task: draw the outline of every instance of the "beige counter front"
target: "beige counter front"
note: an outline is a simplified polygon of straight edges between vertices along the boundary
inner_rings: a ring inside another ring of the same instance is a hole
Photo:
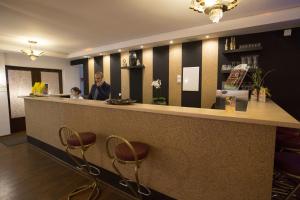
[[[55,147],[63,150],[58,137],[58,129],[64,125],[71,127],[79,131],[91,131],[97,133],[97,143],[87,153],[88,160],[101,167],[113,172],[110,160],[106,157],[105,146],[105,138],[112,134],[147,143],[151,146],[151,151],[149,156],[143,164],[141,170],[142,182],[150,187],[175,199],[190,200],[197,200],[201,199],[214,200],[270,200],[275,142],[275,126],[282,126],[300,128],[299,123],[274,103],[265,103],[250,102],[247,112],[237,112],[231,113],[221,110],[217,110],[138,104],[127,106],[116,106],[108,105],[104,102],[88,100],[76,100],[45,97],[41,98],[25,98],[26,127],[28,135]],[[132,169],[126,168],[125,173],[132,173]]]

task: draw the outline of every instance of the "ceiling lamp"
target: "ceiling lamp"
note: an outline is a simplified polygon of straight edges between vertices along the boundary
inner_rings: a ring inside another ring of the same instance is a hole
[[[34,61],[39,57],[43,55],[44,53],[43,51],[35,50],[32,49],[32,46],[38,44],[36,43],[38,42],[29,40],[28,42],[30,45],[29,49],[21,50],[22,53],[28,56],[29,56],[29,58],[33,61]]]
[[[239,4],[239,0],[192,0],[191,3],[190,8],[201,13],[204,13],[209,16],[210,20],[214,23],[218,23],[219,21],[223,16],[223,12],[229,11],[230,10],[234,8]]]

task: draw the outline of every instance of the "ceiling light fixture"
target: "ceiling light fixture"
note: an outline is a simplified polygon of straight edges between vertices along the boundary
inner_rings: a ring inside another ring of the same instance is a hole
[[[139,47],[142,49],[145,47],[142,45]]]
[[[38,42],[29,40],[28,42],[30,46],[29,45],[29,49],[27,49],[21,50],[22,53],[28,56],[29,56],[29,58],[33,61],[34,61],[39,57],[43,55],[44,53],[43,51],[35,50],[32,49],[32,46],[38,44],[36,43]]]
[[[172,44],[174,43],[172,39],[169,43]]]
[[[208,39],[211,37],[208,35],[206,35],[205,38]]]
[[[118,48],[118,52],[121,52],[123,50],[119,49]]]
[[[230,10],[234,8],[239,4],[239,0],[192,0],[191,3],[190,8],[201,13],[204,13],[209,16],[210,20],[214,23],[218,23],[221,18],[223,17],[223,13]]]

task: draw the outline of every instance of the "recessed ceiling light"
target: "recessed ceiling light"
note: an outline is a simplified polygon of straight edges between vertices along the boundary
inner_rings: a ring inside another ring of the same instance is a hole
[[[207,39],[211,37],[208,35],[205,36],[206,40]]]
[[[102,54],[104,53],[99,53],[100,56],[104,55]]]
[[[82,57],[86,58],[91,58],[91,56],[85,55],[85,56]]]
[[[173,40],[169,40],[171,41],[168,43],[173,44],[174,43]]]
[[[143,49],[145,47],[142,45],[139,47]]]
[[[121,52],[123,50],[119,49],[118,48],[118,52]]]

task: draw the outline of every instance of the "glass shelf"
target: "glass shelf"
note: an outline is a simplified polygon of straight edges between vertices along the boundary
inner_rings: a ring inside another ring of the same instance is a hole
[[[135,66],[131,66],[121,67],[121,69],[129,69],[127,70],[136,69],[143,69],[146,67],[143,65],[139,65]]]
[[[264,48],[260,46],[260,47],[245,48],[232,50],[228,50],[223,52],[223,54],[227,54],[238,53],[247,52],[260,51]]]

